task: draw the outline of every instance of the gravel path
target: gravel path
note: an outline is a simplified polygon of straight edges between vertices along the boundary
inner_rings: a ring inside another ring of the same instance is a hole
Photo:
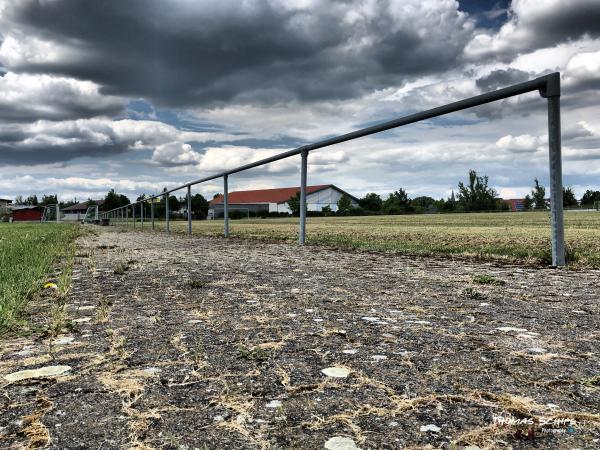
[[[39,332],[3,341],[0,357],[0,447],[221,449],[226,448],[408,448],[600,448],[600,305],[600,272],[525,268],[460,260],[414,257],[238,240],[176,236],[100,228],[80,240],[73,285],[65,310],[70,325],[55,337]],[[54,300],[48,292],[32,303],[32,320],[44,329]],[[7,374],[49,366],[63,366],[61,374],[15,381]]]

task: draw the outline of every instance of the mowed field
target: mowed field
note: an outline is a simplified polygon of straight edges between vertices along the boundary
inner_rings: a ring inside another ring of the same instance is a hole
[[[450,254],[484,258],[500,259],[529,264],[547,264],[551,263],[550,224],[550,212],[532,212],[528,213],[481,213],[391,216],[339,217],[307,218],[307,243],[339,247],[421,254]],[[600,212],[565,212],[565,222],[567,250],[572,267],[600,268]],[[279,218],[275,219],[247,219],[230,221],[230,235],[235,237],[294,242],[298,235],[298,218]],[[193,222],[193,232],[200,235],[219,236],[223,231],[223,220]],[[186,221],[171,221],[171,231],[184,232],[188,229]],[[164,230],[164,222],[156,222],[156,229]]]
[[[62,257],[72,254],[74,250],[74,240],[81,231],[78,226],[70,224],[18,224],[0,223],[0,335],[5,332],[20,321],[24,307],[33,294],[41,289],[47,280],[54,263]],[[64,287],[60,283],[67,283],[66,278],[71,274],[67,267],[63,267],[61,273],[55,281],[59,289]],[[68,264],[68,257],[64,262]]]

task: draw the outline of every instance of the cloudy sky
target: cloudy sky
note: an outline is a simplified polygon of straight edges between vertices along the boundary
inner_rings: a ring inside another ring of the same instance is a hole
[[[588,188],[600,189],[600,1],[596,0],[220,0],[0,0],[0,196],[58,193],[60,199],[102,197],[111,188],[132,197],[142,193],[150,193],[327,137],[560,70],[563,81],[563,181],[580,195]],[[309,158],[309,184],[334,183],[358,196],[371,191],[385,193],[403,186],[412,195],[446,196],[471,167],[490,176],[491,183],[506,198],[525,195],[536,177],[548,184],[546,102],[533,93],[312,152]],[[299,185],[298,157],[229,177],[232,190]],[[223,190],[219,181],[195,188],[207,196]]]

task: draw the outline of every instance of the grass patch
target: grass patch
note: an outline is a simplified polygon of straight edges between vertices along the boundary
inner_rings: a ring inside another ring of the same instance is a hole
[[[536,265],[551,265],[550,212],[545,212],[444,214],[349,217],[310,217],[307,221],[307,243],[311,244],[347,248],[429,255],[460,255],[476,258],[498,260]],[[569,212],[565,214],[565,234],[568,260],[572,267],[585,267],[600,268],[600,212]],[[274,218],[234,220],[230,222],[230,233],[233,237],[257,239],[266,241],[297,242],[298,234],[298,218]],[[223,236],[223,220],[193,221],[193,234],[201,236]],[[187,221],[170,221],[171,232],[186,233]],[[164,231],[164,221],[156,221],[156,230]]]
[[[73,259],[75,252],[74,240],[81,233],[81,229],[78,225],[64,224],[16,224],[0,223],[0,335],[24,323],[23,313],[29,299],[42,289],[57,260],[63,259],[62,269],[55,282],[57,286],[56,296],[65,296],[70,287]]]
[[[189,279],[187,283],[188,287],[192,288],[193,289],[198,289],[203,288],[206,284],[204,281],[196,279]]]
[[[506,282],[505,281],[490,275],[484,274],[480,274],[482,275],[474,275],[473,278],[473,282],[478,284],[502,286],[506,284]]]

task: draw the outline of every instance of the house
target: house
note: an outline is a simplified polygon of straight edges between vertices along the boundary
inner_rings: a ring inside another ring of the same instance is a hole
[[[6,208],[10,206],[12,203],[12,199],[4,198],[0,197],[0,209]]]
[[[14,222],[29,221],[41,221],[43,209],[42,207],[33,205],[15,205],[10,208],[12,212],[12,219]]]
[[[300,187],[288,187],[284,188],[241,191],[229,192],[228,197],[228,206],[230,211],[238,210],[253,215],[271,212],[292,213],[286,202],[300,192]],[[358,207],[358,199],[332,184],[307,186],[307,211],[320,211],[325,207],[330,207],[332,211],[336,211],[339,199],[344,195],[349,197],[353,207]],[[218,195],[209,202],[208,218],[223,216],[223,195]]]
[[[67,207],[61,209],[61,220],[70,221],[79,221],[83,220],[87,211],[88,207],[89,201],[81,202],[71,206]],[[93,204],[98,205],[100,211],[102,211],[102,205],[104,204],[104,200],[92,200]]]

